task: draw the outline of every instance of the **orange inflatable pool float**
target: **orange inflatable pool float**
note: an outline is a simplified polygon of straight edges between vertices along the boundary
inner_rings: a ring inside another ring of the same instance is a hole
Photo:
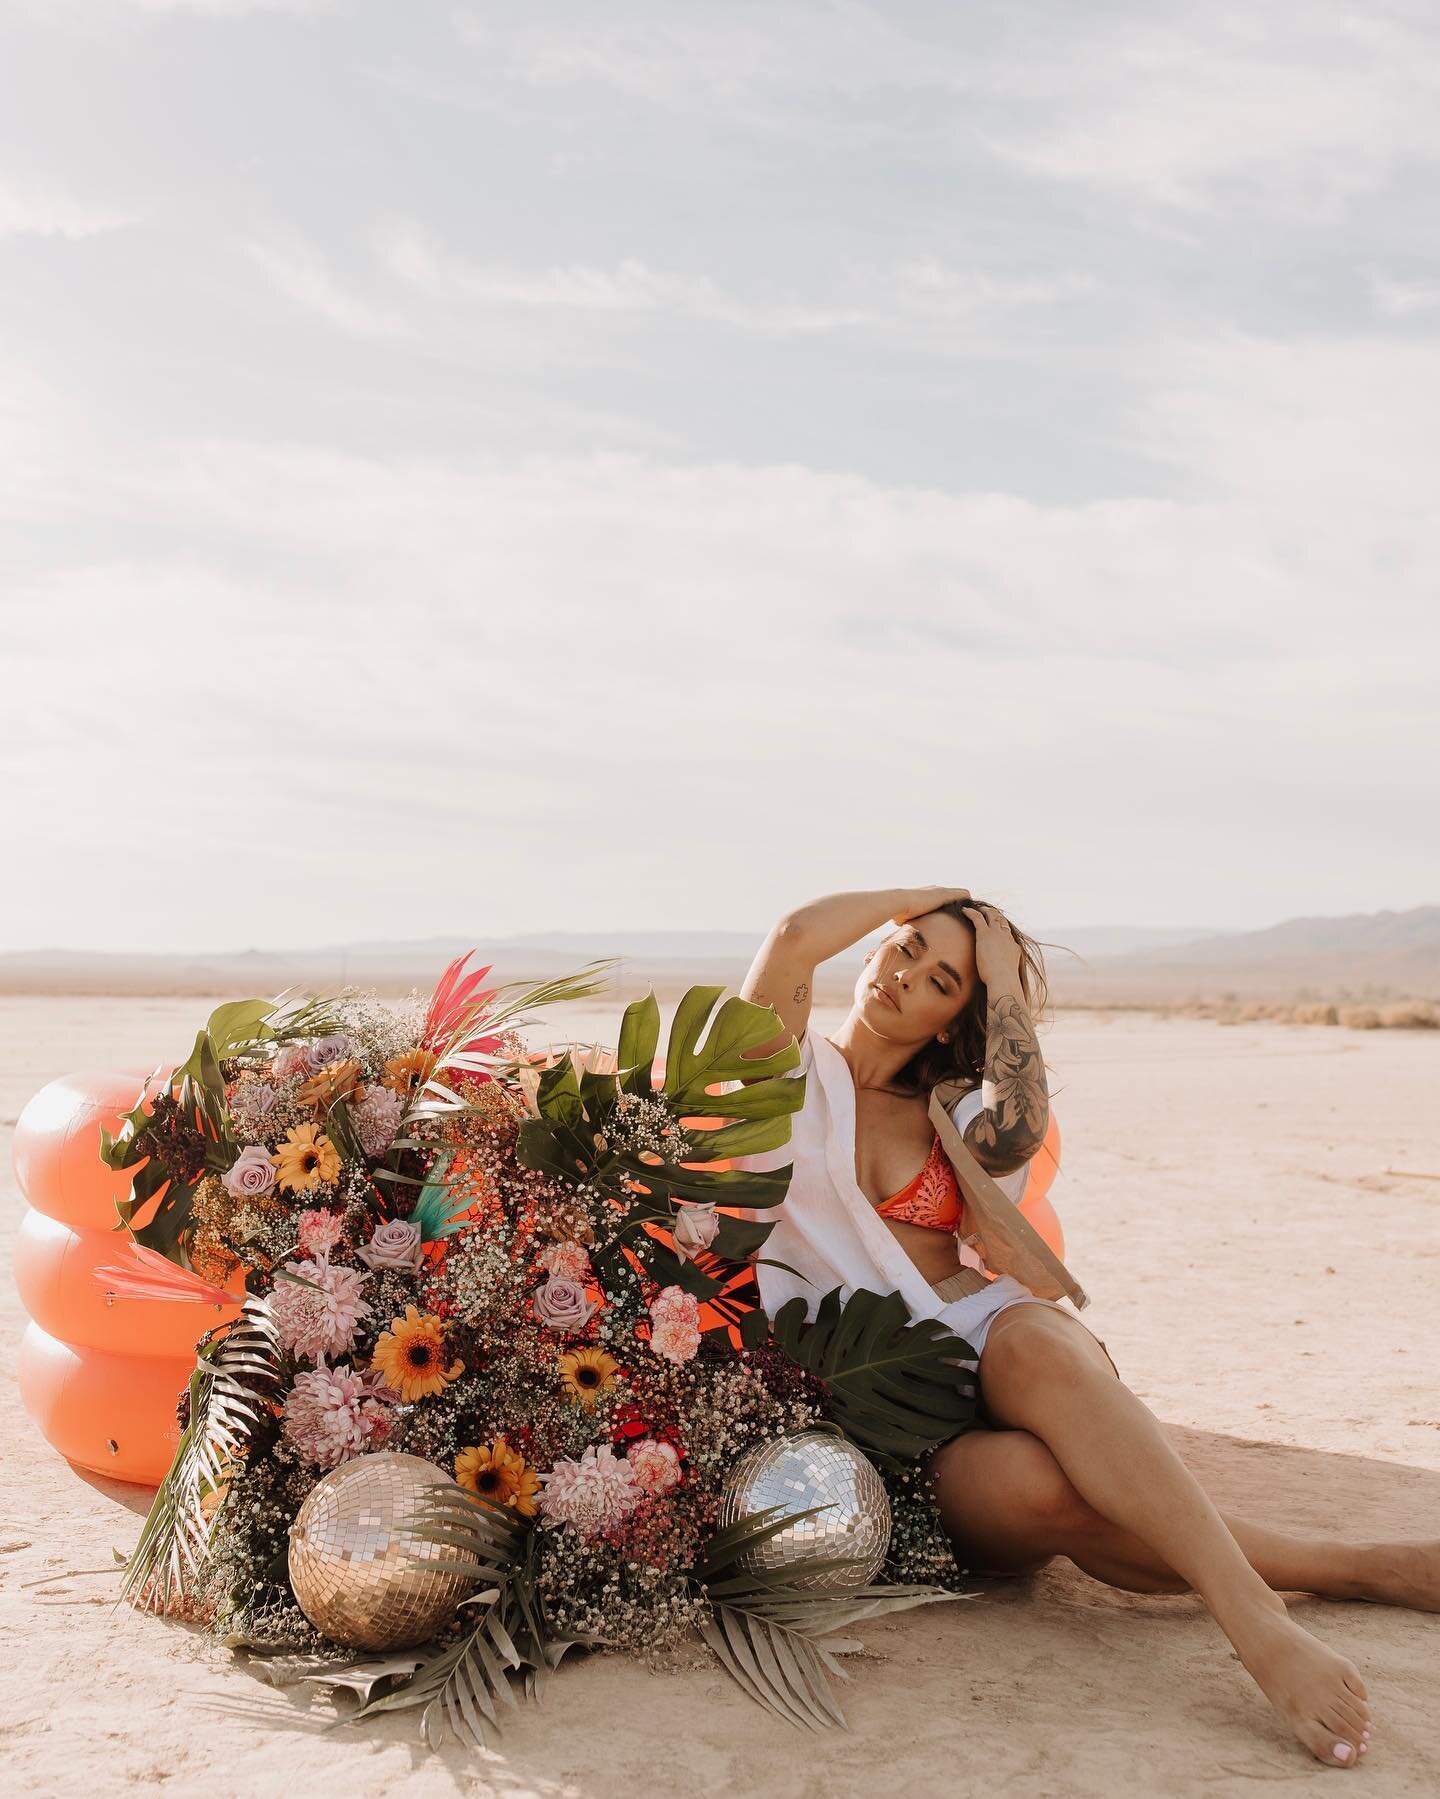
[[[116,1201],[129,1197],[131,1172],[109,1169],[100,1159],[100,1129],[115,1132],[146,1080],[146,1071],[98,1070],[63,1076],[35,1093],[16,1123],[12,1152],[17,1182],[29,1205],[16,1237],[16,1285],[30,1320],[19,1353],[19,1384],[25,1408],[52,1446],[74,1463],[117,1479],[158,1485],[179,1441],[175,1407],[195,1364],[194,1346],[207,1331],[237,1315],[237,1305],[115,1296],[106,1292],[102,1270],[124,1260],[130,1238],[117,1227]],[[237,1275],[230,1290],[243,1295],[243,1282]]]
[[[195,1365],[194,1355],[150,1357],[118,1354],[57,1341],[32,1321],[22,1337],[18,1361],[18,1383],[25,1408],[49,1443],[72,1463],[123,1481],[157,1486],[168,1469],[181,1434],[175,1407]]]

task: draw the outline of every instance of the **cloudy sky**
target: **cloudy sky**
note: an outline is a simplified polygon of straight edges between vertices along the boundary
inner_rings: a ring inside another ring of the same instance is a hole
[[[0,947],[236,948],[538,928],[753,928],[823,891],[954,881],[1005,904],[1031,929],[1111,923],[1235,927],[1435,901],[1440,450],[1440,44],[1429,0],[1181,6],[1131,0],[486,4],[324,0],[0,0],[0,804],[11,861]]]

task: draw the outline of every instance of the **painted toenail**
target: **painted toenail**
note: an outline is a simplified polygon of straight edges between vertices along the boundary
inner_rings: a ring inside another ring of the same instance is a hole
[[[1334,1756],[1337,1761],[1346,1762],[1351,1758],[1354,1752],[1350,1744],[1342,1742],[1336,1744],[1333,1751]]]
[[[1362,1742],[1359,1753],[1363,1756],[1364,1754],[1368,1752],[1368,1743]]]

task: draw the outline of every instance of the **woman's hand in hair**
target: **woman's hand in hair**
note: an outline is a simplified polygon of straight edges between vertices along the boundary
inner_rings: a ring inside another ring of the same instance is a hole
[[[980,902],[961,908],[974,927],[976,970],[978,978],[988,989],[1002,985],[1018,987],[1021,964],[1021,947],[1004,917],[994,908]]]
[[[969,889],[936,885],[918,888],[907,892],[906,903],[892,918],[890,922],[898,926],[934,910],[949,902],[971,899]]]

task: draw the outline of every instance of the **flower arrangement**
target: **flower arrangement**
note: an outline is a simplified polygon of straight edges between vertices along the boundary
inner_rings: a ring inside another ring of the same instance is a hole
[[[954,1596],[960,1579],[918,1463],[970,1420],[974,1403],[953,1372],[966,1347],[936,1323],[910,1323],[897,1296],[829,1294],[810,1324],[796,1301],[768,1319],[752,1275],[790,1175],[708,1165],[782,1145],[805,1094],[795,1044],[763,1059],[745,1055],[778,1034],[777,1014],[734,997],[704,986],[686,993],[672,1022],[662,1086],[651,1079],[661,1024],[653,994],[625,1010],[616,1051],[528,1057],[520,1031],[532,1008],[597,992],[592,974],[531,987],[486,990],[462,957],[428,1000],[389,1005],[357,992],[300,1002],[245,1000],[218,1009],[156,1099],[140,1101],[101,1154],[135,1174],[122,1214],[132,1236],[129,1291],[211,1297],[242,1268],[247,1292],[238,1321],[203,1340],[181,1409],[182,1441],[125,1572],[132,1602],[204,1622],[229,1642],[337,1657],[299,1608],[287,1576],[287,1533],[308,1493],[331,1469],[381,1448],[424,1458],[456,1483],[426,1526],[436,1542],[464,1542],[491,1582],[401,1674],[393,1657],[360,1682],[369,1709],[422,1705],[428,1735],[445,1725],[478,1737],[513,1671],[531,1692],[573,1645],[657,1655],[697,1629],[744,1689],[793,1722],[843,1721],[827,1685],[846,1642],[827,1633],[877,1612]],[[876,1464],[889,1492],[893,1527],[883,1584],[823,1595],[796,1575],[742,1577],[742,1553],[778,1527],[770,1514],[718,1528],[726,1477],[745,1450],[816,1427],[843,1436]]]

